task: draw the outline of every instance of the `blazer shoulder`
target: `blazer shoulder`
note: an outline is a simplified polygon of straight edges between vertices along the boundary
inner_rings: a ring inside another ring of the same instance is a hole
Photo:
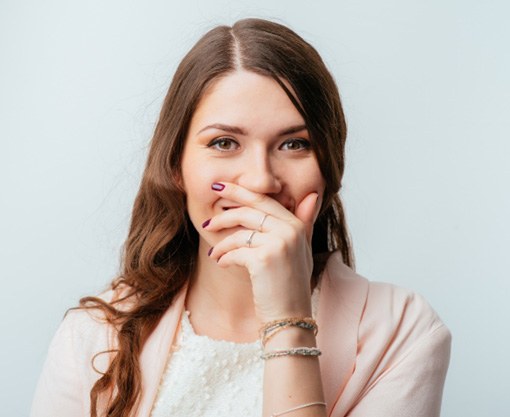
[[[90,390],[95,383],[108,368],[114,353],[115,345],[115,329],[106,319],[99,309],[74,308],[67,311],[50,343],[43,369],[40,375],[33,401],[31,415],[33,417],[61,415],[68,415],[81,416],[89,413],[90,395]]]
[[[427,329],[431,332],[444,325],[437,313],[424,297],[415,291],[388,283],[373,281],[368,281],[368,285],[367,300],[364,311],[364,316],[365,320],[377,319],[388,323],[394,326],[404,327],[408,325],[416,329],[420,329],[425,332]]]
[[[91,358],[94,358],[94,363],[103,364],[100,368],[104,368],[109,362],[112,351],[116,349],[117,345],[117,340],[118,326],[110,322],[107,318],[105,311],[99,307],[94,306],[91,302],[83,306],[72,308],[67,311],[53,339],[50,349],[55,348],[62,350],[65,346],[65,354],[75,356],[78,362],[83,362],[83,366],[88,366],[91,362]],[[127,294],[125,289],[117,290],[110,289],[99,294],[96,298],[108,304],[115,302],[114,307],[123,310],[128,309],[130,300],[122,298]]]
[[[444,328],[441,334],[450,333],[436,312],[424,297],[412,290],[400,287],[390,283],[372,281],[345,265],[340,254],[336,252],[331,255],[326,268],[325,280],[320,285],[331,294],[327,296],[336,299],[338,307],[352,311],[355,307],[359,314],[359,325],[361,334],[365,328],[371,334],[379,334],[384,330],[388,337],[395,332],[401,334],[408,331],[410,336],[417,336],[432,333],[439,327]]]
[[[418,361],[439,362],[437,373],[443,375],[446,371],[449,361],[452,337],[450,331],[424,297],[414,291],[396,286],[392,284],[377,282],[369,282],[367,299],[359,327],[359,343],[365,353],[360,360],[366,363],[368,368],[375,366],[373,375],[381,375],[384,371],[405,360]]]

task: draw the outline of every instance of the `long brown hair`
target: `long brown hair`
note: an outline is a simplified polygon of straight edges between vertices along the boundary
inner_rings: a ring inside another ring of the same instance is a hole
[[[303,117],[312,138],[312,143],[326,184],[322,207],[314,227],[312,246],[314,258],[313,284],[317,283],[329,255],[336,250],[340,251],[346,264],[353,267],[353,256],[342,204],[339,195],[344,169],[344,151],[346,136],[346,125],[337,86],[316,50],[290,29],[280,24],[258,19],[244,19],[231,26],[219,26],[206,33],[185,56],[177,69],[164,102],[151,144],[147,162],[133,209],[129,233],[125,243],[120,276],[112,282],[114,301],[88,296],[80,300],[81,308],[100,308],[108,321],[117,329],[117,343],[108,369],[97,381],[91,391],[91,416],[96,417],[99,413],[111,417],[124,417],[132,414],[136,409],[142,390],[139,358],[142,348],[163,314],[192,275],[196,262],[199,236],[187,216],[184,192],[179,185],[180,167],[184,144],[191,118],[204,91],[215,80],[241,68],[274,78],[280,84]],[[99,411],[99,398],[106,398],[107,409]],[[282,80],[286,80],[293,90],[288,89]]]

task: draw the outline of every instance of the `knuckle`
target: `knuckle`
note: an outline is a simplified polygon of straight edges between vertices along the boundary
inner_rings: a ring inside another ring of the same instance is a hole
[[[289,225],[289,226],[285,231],[285,237],[291,246],[299,242],[300,238],[303,234],[305,231],[304,227],[299,225]]]
[[[257,205],[262,204],[266,202],[268,197],[266,195],[262,194],[255,194],[252,198],[253,203]]]
[[[272,246],[273,250],[267,255],[270,256],[274,256],[278,258],[283,254],[287,253],[288,249],[288,245],[285,239],[278,237],[279,238],[275,238]]]
[[[230,210],[228,211],[233,211],[234,213],[234,215],[241,215],[243,218],[249,215],[251,211],[251,210],[249,207],[243,206],[235,210]],[[237,213],[234,212],[236,212],[237,210]]]
[[[257,265],[259,269],[263,269],[268,265],[269,261],[268,254],[264,251],[258,251],[257,256]]]

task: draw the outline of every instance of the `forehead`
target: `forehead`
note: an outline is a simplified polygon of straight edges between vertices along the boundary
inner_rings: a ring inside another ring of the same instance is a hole
[[[206,90],[193,115],[189,133],[192,133],[204,125],[218,123],[240,125],[248,128],[257,126],[261,130],[279,130],[288,125],[304,124],[303,118],[286,93],[276,80],[270,77],[243,70],[231,73],[213,82]],[[294,94],[288,82],[283,81],[288,89]]]

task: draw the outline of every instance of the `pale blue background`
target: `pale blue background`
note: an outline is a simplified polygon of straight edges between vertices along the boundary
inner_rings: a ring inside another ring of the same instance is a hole
[[[128,1],[44,1],[0,0],[0,214],[1,338],[0,372],[2,416],[26,416],[49,341],[67,307],[74,306],[80,296],[98,292],[115,274],[149,139],[173,71],[183,54],[207,28],[248,16],[273,18],[291,26],[318,48],[339,83],[349,124],[348,160],[344,195],[360,273],[374,280],[387,281],[415,289],[429,300],[453,332],[453,349],[443,405],[443,417],[510,416],[510,302],[510,167],[509,3],[505,1],[372,0],[368,1]]]

